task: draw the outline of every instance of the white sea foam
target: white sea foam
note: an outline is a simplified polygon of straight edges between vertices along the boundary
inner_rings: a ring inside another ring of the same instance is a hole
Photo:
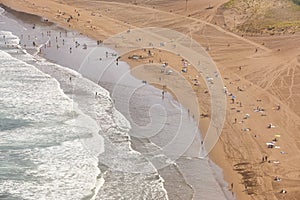
[[[1,181],[1,186],[0,193],[9,193],[14,196],[20,197],[24,199],[79,199],[92,194],[92,190],[95,186],[96,182],[95,174],[98,170],[97,166],[97,162],[94,158],[87,155],[80,141],[75,141],[65,142],[58,146],[53,146],[45,148],[35,148],[30,150],[28,149],[23,152],[25,159],[30,159],[34,166],[25,170],[24,174],[27,178],[27,180],[15,180],[9,179],[5,181]]]
[[[1,130],[0,151],[1,157],[0,194],[5,194],[10,198],[35,199],[79,199],[93,195],[93,189],[96,187],[97,177],[100,172],[97,166],[99,160],[94,156],[103,152],[104,148],[103,143],[103,139],[98,133],[99,127],[87,116],[85,116],[61,90],[57,81],[48,75],[44,74],[33,66],[14,58],[8,54],[0,50],[0,90],[1,94],[0,99],[0,111],[1,122]],[[81,137],[87,140],[97,135],[98,139],[98,150],[97,154],[91,152],[84,146]],[[11,39],[17,42],[17,38],[13,37],[8,33],[5,38],[5,40]],[[74,125],[73,121],[80,122]]]
[[[18,37],[14,35],[10,32],[4,31],[0,31],[0,47],[6,47],[17,46],[19,44],[20,40]]]
[[[2,15],[5,11],[1,6],[0,9],[0,15]]]

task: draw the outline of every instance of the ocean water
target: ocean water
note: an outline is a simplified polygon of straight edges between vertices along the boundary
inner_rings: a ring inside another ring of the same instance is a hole
[[[115,108],[108,92],[103,88],[85,78],[76,72],[27,53],[20,45],[20,38],[7,31],[0,31],[0,111],[0,158],[0,199],[169,199],[163,186],[163,181],[152,164],[139,153],[131,149],[129,132],[130,124]],[[11,20],[1,18],[2,27],[15,27]],[[97,97],[94,96],[97,90]]]
[[[14,148],[34,149],[31,159],[35,161],[32,166],[28,157],[21,159],[20,155],[28,155],[20,151],[5,155],[4,162],[15,159],[15,163],[26,160],[18,165],[24,170],[12,175],[0,174],[0,181],[8,185],[0,191],[0,199],[141,199],[203,199],[207,200],[232,199],[232,195],[226,193],[226,185],[222,178],[222,171],[207,158],[200,158],[198,147],[201,139],[196,122],[189,116],[187,111],[168,93],[162,102],[161,91],[131,76],[128,63],[120,62],[117,66],[115,60],[117,52],[104,46],[97,46],[95,41],[75,33],[64,30],[51,23],[41,22],[40,18],[33,16],[28,17],[25,22],[9,12],[0,16],[0,29],[5,30],[0,33],[0,48],[4,63],[9,63],[1,72],[0,84],[10,80],[19,80],[19,93],[13,89],[6,90],[1,110],[22,112],[24,116],[15,119],[0,115],[0,132],[2,145],[2,131],[4,139],[14,134],[6,143]],[[23,172],[35,174],[38,178],[35,183]],[[11,70],[27,70],[28,76],[25,72],[13,73]],[[20,91],[25,93],[26,98],[19,98]],[[13,165],[4,165],[9,170],[14,169]],[[40,123],[33,123],[29,119],[34,121],[47,120]],[[60,94],[64,102],[54,94]],[[18,100],[14,106],[8,104]],[[83,44],[88,45],[87,49],[83,49]],[[82,44],[76,48],[75,42]],[[166,189],[170,191],[173,195],[167,194]],[[175,170],[163,170],[170,167]],[[4,80],[2,73],[7,73]],[[41,75],[32,76],[35,72]],[[164,176],[168,179],[165,184]],[[132,146],[139,152],[132,150]],[[5,83],[10,86],[16,88],[11,84]],[[4,135],[8,130],[10,134]],[[34,41],[38,46],[33,46]],[[35,29],[31,28],[35,23]],[[66,112],[61,111],[68,108]]]
[[[0,179],[0,189],[1,199],[68,199],[72,196],[76,199],[81,199],[92,194],[92,189],[96,186],[97,177],[100,171],[97,165],[97,157],[89,152],[84,147],[81,140],[92,137],[97,133],[99,129],[96,124],[89,122],[91,119],[83,114],[61,90],[57,81],[53,78],[43,73],[33,66],[13,57],[4,51],[4,43],[10,46],[10,50],[20,51],[16,48],[12,48],[18,44],[18,38],[7,32],[0,32],[0,75],[0,90],[1,94],[0,101],[1,136],[0,145],[0,166],[1,170]],[[74,120],[83,121],[80,125],[74,125]],[[101,145],[99,149],[104,149],[103,141]]]

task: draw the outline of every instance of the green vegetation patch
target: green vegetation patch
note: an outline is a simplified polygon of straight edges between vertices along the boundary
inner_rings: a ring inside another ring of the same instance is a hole
[[[237,0],[229,0],[228,2],[224,4],[224,7],[227,9],[234,7],[234,5],[236,1]],[[300,0],[299,0],[299,1],[300,1]]]
[[[295,4],[300,5],[300,0],[292,0]]]
[[[270,24],[268,28],[273,28],[277,29],[286,28],[295,27],[299,27],[300,25],[300,21],[283,21],[275,23],[271,25]]]

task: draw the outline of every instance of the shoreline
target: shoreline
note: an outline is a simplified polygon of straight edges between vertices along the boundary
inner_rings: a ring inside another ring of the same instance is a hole
[[[66,98],[74,103],[75,110],[82,115],[91,120],[88,124],[97,126],[97,131],[92,134],[93,135],[92,139],[83,137],[81,143],[86,146],[86,149],[89,154],[93,154],[97,157],[98,153],[103,150],[100,154],[103,156],[98,161],[94,163],[98,170],[102,170],[95,177],[95,184],[95,188],[90,188],[94,196],[88,195],[83,198],[101,198],[100,189],[104,184],[105,181],[103,179],[106,175],[108,173],[105,160],[120,152],[117,150],[105,153],[103,147],[99,149],[94,146],[98,143],[108,140],[106,135],[99,133],[103,132],[103,126],[109,129],[115,129],[108,135],[112,136],[114,132],[122,131],[126,134],[121,137],[117,134],[118,140],[113,148],[117,148],[122,142],[125,148],[121,151],[128,149],[129,153],[125,151],[124,155],[137,155],[139,160],[137,161],[133,159],[132,161],[137,163],[135,164],[143,165],[144,158],[140,156],[139,152],[133,149],[131,145],[131,141],[126,140],[129,136],[129,127],[122,122],[117,126],[112,125],[115,119],[121,116],[121,122],[124,117],[113,105],[112,100],[111,102],[109,92],[103,87],[92,81],[73,69],[59,65],[58,61],[51,61],[46,58],[39,55],[36,58],[36,54],[28,53],[26,48],[16,46],[13,48],[24,50],[27,52],[21,51],[18,59],[18,51],[16,55],[17,58],[10,54],[9,49],[7,54],[13,58],[27,64],[46,76],[54,80],[58,85],[58,89]],[[164,198],[167,194],[167,192],[163,186],[163,181],[159,175],[158,172],[150,162],[146,162],[145,165],[149,165],[150,169],[146,169],[145,174],[141,172],[141,177],[146,174],[145,178],[154,179],[153,183],[158,187],[153,189],[159,189],[151,192],[158,193],[160,198]],[[105,119],[109,121],[103,122],[94,115],[93,110],[90,110],[85,104],[92,104],[96,107],[95,111],[103,115],[103,111],[108,112],[108,109],[111,116]],[[108,104],[101,104],[94,95],[94,91],[98,91],[98,96],[109,102]],[[146,190],[152,190],[154,185],[149,184],[150,187],[142,189],[143,193]],[[58,27],[53,28],[47,27],[52,31],[58,33]],[[23,56],[27,59],[27,55],[31,59],[23,61]],[[127,170],[123,169],[125,176],[127,179]],[[83,95],[88,102],[81,100]],[[74,82],[78,86],[74,90]],[[8,33],[17,34],[10,30]],[[99,121],[101,121],[101,126],[99,126]],[[122,156],[119,161],[123,161]],[[125,164],[123,168],[127,168]],[[132,172],[130,173],[134,174],[137,172]],[[121,176],[117,178],[125,178]],[[136,177],[130,177],[134,179]],[[93,191],[99,191],[96,193]],[[128,174],[130,174],[129,169]]]
[[[206,117],[202,118],[200,116],[198,123],[198,127],[201,133],[202,134],[206,133],[207,130],[210,122],[210,117]],[[215,169],[213,169],[216,173],[218,170],[218,169],[215,168],[216,166],[220,168],[219,170],[221,170],[222,170],[222,175],[225,179],[226,176],[225,175],[226,167],[225,169],[220,167],[221,166],[217,164],[219,159],[216,158],[220,152],[219,149],[215,155],[217,156],[211,156],[213,155],[209,154],[209,157],[215,166],[213,168]],[[229,197],[228,196],[231,191],[229,187],[230,183],[225,181],[226,182],[220,182],[216,175],[216,180],[219,184],[220,187],[224,193],[225,197],[226,195],[228,199]],[[209,113],[210,111],[208,105],[210,105],[210,103],[203,101],[201,102],[205,103],[205,106],[202,105],[204,104],[200,104],[201,108],[201,114],[202,112]],[[200,78],[199,81],[203,85],[205,84],[203,79]],[[127,60],[130,65],[130,66],[134,68],[134,64],[128,61],[128,58]],[[56,21],[50,22],[56,24],[57,23],[61,26],[61,24]],[[62,27],[67,28],[71,28],[64,25],[62,25]],[[18,12],[24,12],[24,10],[18,11],[20,10],[15,10]],[[138,73],[134,76],[139,77]],[[177,97],[173,95],[174,98],[178,101],[176,98]],[[187,104],[185,102],[184,106],[189,104]],[[235,198],[235,195],[232,197]],[[11,8],[9,9],[13,9],[15,8]],[[29,12],[29,14],[33,14],[31,13]],[[94,37],[92,36],[92,38],[96,38]],[[155,85],[152,86],[156,87]],[[206,95],[208,94],[209,95],[207,92]],[[227,187],[227,188],[224,187],[228,186]],[[204,134],[203,137],[205,136]]]
[[[200,126],[200,131],[202,131],[202,130],[206,130],[205,131],[206,132],[201,132],[203,133],[207,132],[206,131],[208,127],[209,123],[209,121],[205,120],[207,121],[204,121],[200,124],[203,125],[201,127]],[[223,176],[225,176],[224,169],[222,169],[223,171]],[[213,161],[215,161],[219,160],[217,159],[215,160]],[[201,130],[201,128],[202,127],[202,128],[203,129]],[[133,66],[135,65],[130,65]],[[201,78],[200,81],[202,80]],[[221,184],[220,182],[219,184]],[[211,158],[211,155],[210,156]]]
[[[232,71],[226,72],[223,66],[221,69],[223,77],[228,79],[225,80],[228,87],[231,91],[235,91],[237,86],[243,85],[247,92],[234,92],[239,94],[243,103],[243,109],[244,113],[251,113],[251,117],[255,120],[248,120],[243,124],[243,120],[241,115],[234,112],[238,106],[228,104],[228,120],[224,131],[218,144],[214,149],[210,156],[217,164],[223,168],[226,181],[234,183],[234,190],[240,199],[248,199],[252,198],[257,199],[262,198],[266,195],[271,199],[277,199],[281,197],[279,192],[282,188],[287,187],[289,192],[287,195],[292,196],[297,196],[297,192],[293,190],[292,183],[297,184],[298,179],[293,182],[293,178],[289,175],[283,175],[286,181],[284,181],[279,184],[274,183],[273,177],[277,175],[278,169],[270,164],[260,162],[262,156],[267,155],[271,157],[272,161],[280,160],[280,170],[287,173],[291,171],[297,176],[296,167],[297,162],[291,163],[291,158],[298,159],[297,152],[298,151],[295,141],[296,136],[291,133],[297,132],[297,125],[300,118],[293,113],[289,111],[289,107],[285,105],[275,97],[265,92],[265,90],[242,77],[238,71],[231,68],[227,65],[227,67]],[[274,131],[265,129],[266,126],[270,121],[280,125],[276,132],[288,134],[280,139],[281,148],[288,152],[291,156],[285,157],[270,149],[266,149],[265,144],[273,137]],[[236,172],[241,169],[256,174],[254,186],[249,187],[247,178]],[[256,105],[262,106],[266,109],[268,114],[276,112],[277,117],[272,114],[264,119],[252,112]],[[247,65],[266,65],[263,61],[256,59],[254,54],[254,61]],[[67,27],[69,25],[60,19],[55,19],[52,15],[52,20]],[[273,106],[279,103],[283,106],[280,112],[274,111]],[[95,36],[102,33],[94,33],[90,31],[91,37],[96,38],[103,38],[103,36]],[[253,47],[247,47],[246,55],[253,54]],[[285,124],[282,119],[287,118],[287,116],[293,116],[288,118],[292,125]],[[274,53],[271,51],[266,53],[262,51],[258,55],[263,56]],[[72,13],[72,7],[64,5],[64,9]],[[242,130],[249,127],[255,129],[248,133]],[[239,164],[247,162],[250,163],[239,169]],[[231,123],[238,117],[238,124]],[[34,12],[32,9],[27,7],[28,12]],[[82,31],[83,28],[70,26]],[[242,73],[249,71],[243,67]],[[211,29],[207,29],[207,34],[213,31]],[[52,14],[46,13],[50,19]],[[132,26],[127,24],[124,29]],[[88,11],[84,16],[90,16]],[[268,134],[262,135],[260,132],[265,132]],[[274,60],[282,61],[270,56]],[[54,3],[49,6],[59,5]],[[271,192],[264,194],[266,190]],[[40,15],[44,12],[40,10]],[[251,196],[253,192],[256,196]],[[83,33],[90,34],[84,31]],[[24,6],[22,9],[26,10]],[[120,23],[116,21],[113,23]],[[263,172],[265,173],[262,177]]]
[[[159,170],[158,169],[159,173],[165,174],[161,176],[165,177],[164,176],[170,177],[171,175],[173,178],[167,178],[170,179],[174,179],[174,175],[177,177],[175,174],[180,174],[177,179],[180,180],[181,176],[184,178],[179,169],[171,165],[164,169]],[[214,172],[218,174],[219,175],[216,175],[215,179],[218,183],[221,189],[224,190],[224,188],[226,184],[224,181],[221,181],[223,176],[224,175],[220,174],[220,170],[217,166],[213,166],[212,168]],[[175,184],[174,183],[174,180],[170,181],[171,180],[166,180],[169,186],[169,188],[168,192],[172,193],[176,190],[170,188],[175,187],[171,185]],[[187,191],[181,188],[182,192],[182,194],[186,193]],[[133,140],[133,145],[136,145],[136,141]],[[191,185],[189,185],[186,181],[187,186],[192,188]],[[223,191],[225,196],[229,194],[226,194],[226,191]],[[208,163],[211,165],[215,165],[215,163]],[[58,62],[54,60],[51,61],[54,61],[56,63]],[[170,196],[175,196],[174,194]],[[184,195],[182,196],[188,196],[186,195],[188,194]],[[209,161],[207,162],[211,162],[213,161]],[[178,193],[176,194],[180,196]],[[37,23],[33,21],[35,20],[32,21],[35,23]],[[60,29],[59,27],[56,28]],[[50,29],[52,28],[50,27],[49,27]],[[93,42],[96,43],[96,41]],[[54,25],[56,24],[51,24]],[[25,36],[25,31],[24,34]],[[59,62],[58,64],[60,64]],[[198,148],[197,146],[196,148]],[[137,150],[138,152],[138,149]],[[179,173],[176,173],[177,172]]]

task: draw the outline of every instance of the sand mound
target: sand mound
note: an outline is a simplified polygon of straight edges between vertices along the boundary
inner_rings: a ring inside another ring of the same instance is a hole
[[[279,0],[231,0],[225,4],[220,8],[225,17],[225,22],[230,29],[233,30],[254,33],[260,34],[263,33],[273,34],[280,33],[294,33],[295,31],[299,31],[300,23],[300,7],[297,3],[297,0],[293,4],[293,1]]]

